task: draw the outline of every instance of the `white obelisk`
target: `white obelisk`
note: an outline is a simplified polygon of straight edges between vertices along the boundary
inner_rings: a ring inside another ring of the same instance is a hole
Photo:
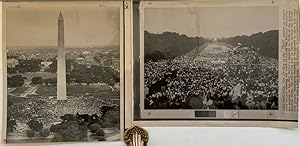
[[[66,66],[65,55],[64,38],[64,19],[61,12],[59,13],[58,22],[58,50],[57,67],[57,99],[60,100],[66,100],[67,98],[66,91],[67,93],[66,84]]]

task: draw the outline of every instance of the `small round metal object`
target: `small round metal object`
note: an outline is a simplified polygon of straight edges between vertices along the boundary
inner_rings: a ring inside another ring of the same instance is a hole
[[[124,141],[127,146],[146,146],[148,142],[149,139],[148,132],[144,129],[136,125],[133,126],[125,131],[124,134]]]

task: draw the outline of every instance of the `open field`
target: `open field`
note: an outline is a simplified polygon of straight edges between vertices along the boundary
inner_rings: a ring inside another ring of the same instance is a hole
[[[29,87],[17,87],[17,88],[10,92],[11,93],[15,95],[18,94],[24,93]]]
[[[67,95],[70,96],[81,96],[85,95],[96,96],[100,96],[114,98],[119,98],[119,92],[120,91],[116,90],[112,92],[111,88],[107,85],[71,85],[67,86]],[[56,96],[57,92],[56,86],[40,86],[37,91],[36,90],[37,95],[50,96]]]

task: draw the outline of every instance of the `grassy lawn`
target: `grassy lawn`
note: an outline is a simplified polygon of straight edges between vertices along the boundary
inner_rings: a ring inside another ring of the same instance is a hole
[[[14,94],[17,93],[21,93],[25,92],[28,88],[29,87],[18,87],[10,93]]]
[[[67,86],[67,95],[70,96],[80,96],[87,95],[96,96],[100,96],[112,98],[119,98],[119,92],[117,91],[111,92],[111,88],[107,85],[92,85],[88,86],[82,85],[74,85],[70,86]],[[40,86],[36,92],[38,95],[49,96],[56,96],[57,92],[56,86]]]
[[[56,96],[57,92],[56,94],[57,90],[56,86],[44,86],[40,85],[42,86],[38,86],[40,87],[36,90],[36,94],[46,96]]]
[[[8,95],[8,102],[12,102],[16,103],[21,102],[21,103],[27,100],[27,98],[19,97]]]
[[[110,87],[107,85],[93,85],[87,86],[81,85],[77,85],[75,86],[68,86],[67,89],[67,95],[70,96],[90,95],[93,96],[100,96],[110,98],[119,98],[119,93],[118,91],[110,92],[112,91]]]

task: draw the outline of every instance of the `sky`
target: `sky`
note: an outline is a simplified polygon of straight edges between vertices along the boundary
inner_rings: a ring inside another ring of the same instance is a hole
[[[24,8],[7,8],[7,15],[6,23],[7,29],[7,47],[25,47],[46,46],[44,47],[53,46],[57,46],[57,27],[59,12],[61,11],[64,17],[65,37],[65,47],[89,47],[110,46],[119,45],[120,39],[120,11],[118,7],[112,7],[108,8],[104,7],[89,7],[87,10],[79,7],[63,7],[59,8],[51,7],[40,7]]]
[[[279,12],[278,7],[274,7],[268,6],[270,7],[213,7],[175,8],[145,8],[144,17],[144,26],[145,30],[154,33],[160,33],[168,31],[172,32],[176,32],[190,36],[200,36],[208,38],[213,38],[230,37],[240,35],[250,35],[259,32],[264,32],[270,30],[278,29],[279,25],[278,12]]]

